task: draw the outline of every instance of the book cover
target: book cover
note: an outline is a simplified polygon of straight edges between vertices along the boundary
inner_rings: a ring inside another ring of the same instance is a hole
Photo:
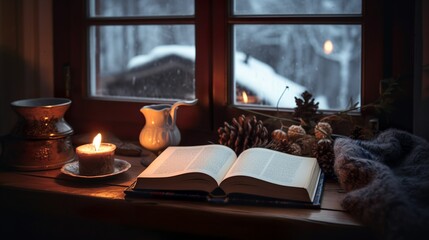
[[[201,191],[210,193],[217,200],[219,196],[224,197],[237,197],[235,193],[241,193],[240,198],[244,196],[243,194],[262,196],[266,198],[285,199],[292,201],[313,202],[320,177],[321,170],[316,158],[297,156],[263,148],[254,148],[248,149],[237,156],[233,150],[222,145],[209,144],[211,145],[169,147],[155,159],[153,163],[140,173],[133,189],[142,191],[182,191]],[[160,194],[158,192],[152,194]]]
[[[175,191],[153,190],[148,190],[134,189],[135,182],[125,189],[126,198],[130,198],[137,199],[141,198],[158,199],[183,200],[201,202],[209,202],[209,203],[226,205],[230,204],[235,205],[255,205],[266,206],[283,207],[306,208],[312,208],[317,209],[321,207],[321,204],[324,186],[324,175],[322,171],[320,175],[317,188],[313,202],[303,202],[286,200],[242,194],[231,194],[227,196],[223,195],[213,194],[201,191]]]

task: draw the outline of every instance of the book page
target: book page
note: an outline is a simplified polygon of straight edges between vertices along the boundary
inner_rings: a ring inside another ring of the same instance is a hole
[[[238,158],[225,177],[226,178],[234,176],[248,176],[274,183],[279,185],[301,187],[307,188],[310,182],[314,167],[317,162],[314,158],[304,157],[283,153],[267,149],[259,148],[252,148],[243,152]]]
[[[220,182],[226,174],[228,170],[232,165],[236,158],[235,152],[231,149],[225,146],[216,144],[211,144],[211,145],[170,147],[163,151],[138,177],[169,177],[192,172],[200,172],[209,175],[216,180],[219,184]]]

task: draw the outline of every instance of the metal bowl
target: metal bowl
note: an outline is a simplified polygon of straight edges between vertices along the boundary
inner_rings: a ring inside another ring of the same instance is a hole
[[[12,102],[10,107],[18,114],[19,118],[14,128],[9,135],[1,138],[1,159],[0,164],[18,170],[28,171],[52,169],[61,167],[66,163],[73,161],[75,158],[75,153],[72,145],[71,138],[73,131],[71,127],[64,119],[64,114],[70,106],[71,100],[64,98],[35,98],[31,99],[25,99]]]
[[[27,139],[54,139],[67,136],[73,133],[73,129],[71,127],[64,119],[64,114],[70,106],[71,100],[64,98],[35,98],[29,99],[18,100],[11,103],[11,108],[18,114],[19,119],[11,133],[11,135]]]

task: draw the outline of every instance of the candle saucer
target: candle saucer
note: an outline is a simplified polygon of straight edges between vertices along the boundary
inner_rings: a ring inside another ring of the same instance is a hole
[[[102,178],[116,175],[122,173],[126,171],[131,167],[130,163],[124,160],[114,158],[114,172],[108,174],[98,175],[80,175],[79,172],[79,162],[77,161],[65,164],[61,169],[61,172],[67,175],[75,177],[84,178]]]

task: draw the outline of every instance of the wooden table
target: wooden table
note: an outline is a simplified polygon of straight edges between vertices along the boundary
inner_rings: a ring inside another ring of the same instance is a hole
[[[72,239],[92,238],[125,239],[147,238],[152,239],[185,237],[190,238],[234,238],[245,239],[254,238],[271,239],[275,238],[298,239],[338,239],[342,238],[353,239],[369,239],[374,237],[371,232],[341,208],[340,201],[345,194],[336,182],[326,181],[321,209],[306,209],[234,205],[220,205],[198,202],[172,200],[131,198],[125,197],[124,191],[144,168],[140,163],[141,159],[117,156],[131,163],[132,167],[125,173],[105,179],[95,180],[75,178],[61,173],[59,169],[43,171],[23,172],[0,169],[0,200],[1,234],[23,237],[50,237]]]

